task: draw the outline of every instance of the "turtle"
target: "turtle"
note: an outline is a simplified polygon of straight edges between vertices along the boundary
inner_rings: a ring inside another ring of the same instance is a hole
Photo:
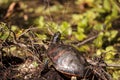
[[[84,77],[85,69],[88,64],[85,58],[81,52],[77,49],[71,45],[69,45],[62,43],[61,38],[61,34],[59,31],[54,34],[50,44],[49,45],[48,49],[47,50],[47,55],[51,61],[53,66],[55,69],[57,71],[61,73],[70,78],[72,79],[70,80],[77,80],[78,76],[80,78]]]

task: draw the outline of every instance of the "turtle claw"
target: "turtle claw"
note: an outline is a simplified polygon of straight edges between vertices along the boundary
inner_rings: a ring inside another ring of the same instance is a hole
[[[77,77],[76,76],[72,76],[71,79],[72,80],[77,80]]]

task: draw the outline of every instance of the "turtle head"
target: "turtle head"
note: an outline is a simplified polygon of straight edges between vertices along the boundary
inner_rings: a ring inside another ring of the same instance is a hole
[[[60,42],[61,34],[59,31],[57,32],[53,35],[52,42],[50,43],[55,44]]]

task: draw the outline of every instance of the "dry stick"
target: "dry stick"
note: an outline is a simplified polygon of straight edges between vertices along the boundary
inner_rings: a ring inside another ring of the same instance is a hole
[[[8,18],[13,12],[16,4],[18,3],[14,2],[12,3],[11,3],[9,7],[5,16],[4,19]]]
[[[116,67],[120,69],[120,64],[107,64],[108,67]]]
[[[31,30],[38,30],[40,28],[29,28],[25,30],[18,38],[18,39],[26,33],[30,31]]]
[[[93,36],[83,41],[78,43],[76,46],[80,46],[96,38],[98,35],[94,35],[96,36]]]
[[[93,40],[98,37],[99,33],[95,35],[81,42],[78,42],[77,46],[79,47],[80,46],[92,40]],[[108,23],[102,25],[105,27],[106,27],[106,25],[110,24]],[[112,22],[114,20],[109,21]],[[101,31],[101,32],[105,32],[103,31],[105,30]]]
[[[120,64],[107,64],[109,63],[106,64],[102,63],[104,64],[100,64],[98,65],[105,67],[103,66],[110,67],[115,67],[119,69],[120,69]],[[88,62],[93,65],[97,65],[98,63],[99,62],[95,62],[89,59],[87,59],[87,63]]]
[[[103,75],[105,75],[108,79],[109,80],[113,80],[110,74],[108,74],[102,67],[101,71],[102,69]]]
[[[120,9],[120,1],[119,0],[115,0],[115,2]]]
[[[18,42],[18,39],[23,35],[31,30],[38,30],[38,28],[32,28],[26,29],[17,39],[15,32],[14,34],[14,30],[13,32],[9,27],[9,33],[10,31],[9,35],[12,33],[13,35],[14,40],[13,43],[21,47],[27,47],[31,45],[26,45],[22,43]],[[9,37],[10,36],[8,36],[8,37]]]

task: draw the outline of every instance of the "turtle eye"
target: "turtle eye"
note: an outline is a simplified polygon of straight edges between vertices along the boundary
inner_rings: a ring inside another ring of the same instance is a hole
[[[59,43],[61,35],[61,33],[59,31],[55,33],[52,40],[52,44],[54,44]]]

